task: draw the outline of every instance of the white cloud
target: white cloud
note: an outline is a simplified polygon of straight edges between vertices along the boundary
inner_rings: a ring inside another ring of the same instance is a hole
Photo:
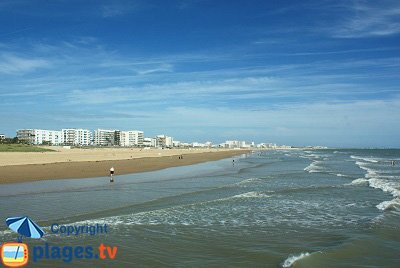
[[[9,74],[19,74],[33,71],[37,69],[46,68],[50,66],[50,62],[44,59],[38,58],[25,58],[13,55],[14,54],[3,54],[0,58],[0,73]]]
[[[356,1],[349,7],[350,15],[332,31],[335,37],[346,38],[352,38],[388,36],[400,33],[400,1],[385,0],[387,1],[374,1],[368,2],[360,1]]]

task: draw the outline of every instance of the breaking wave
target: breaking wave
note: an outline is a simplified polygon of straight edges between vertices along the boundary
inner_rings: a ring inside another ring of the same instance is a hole
[[[325,169],[322,167],[318,165],[322,163],[322,161],[313,161],[310,165],[305,168],[304,167],[304,171],[306,171],[310,173],[314,173],[323,172]]]
[[[283,268],[287,268],[292,267],[293,264],[299,260],[307,257],[310,256],[310,253],[306,252],[305,253],[301,253],[298,255],[291,255],[283,262],[282,266]]]

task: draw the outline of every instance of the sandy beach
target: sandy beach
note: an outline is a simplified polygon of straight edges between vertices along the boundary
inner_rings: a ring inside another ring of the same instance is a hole
[[[134,148],[105,148],[83,149],[72,149],[56,148],[52,147],[57,150],[53,152],[30,153],[32,152],[8,152],[0,153],[0,183],[13,183],[53,179],[82,178],[108,176],[109,169],[112,165],[116,171],[116,175],[157,170],[171,167],[194,164],[204,162],[217,160],[249,152],[245,150],[193,149],[174,149],[170,150],[156,149],[147,150]],[[181,154],[184,159],[178,159]]]

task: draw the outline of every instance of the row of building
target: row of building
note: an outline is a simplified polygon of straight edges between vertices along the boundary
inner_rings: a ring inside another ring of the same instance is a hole
[[[228,141],[217,145],[213,145],[212,142],[198,143],[200,142],[187,143],[178,141],[167,135],[158,135],[154,137],[144,137],[144,132],[136,130],[126,131],[102,129],[98,129],[93,132],[88,129],[80,129],[68,128],[70,129],[55,130],[33,129],[21,129],[17,131],[17,136],[18,140],[27,142],[27,143],[35,145],[52,145],[75,146],[111,146],[134,147],[159,147],[163,148],[182,147],[205,148],[217,147],[222,148],[255,148],[258,146],[253,142],[240,141],[234,140]]]
[[[121,146],[143,146],[144,139],[144,135],[143,131],[126,131],[112,130],[98,129],[93,132],[87,129],[69,129],[55,130],[33,129],[21,129],[17,131],[17,136],[18,140],[27,142],[27,143],[35,145],[58,145],[81,146],[97,145],[98,146],[112,146],[116,145]]]
[[[193,144],[179,142],[175,140],[171,137],[166,135],[160,135],[150,138],[145,138],[143,131],[134,130],[128,131],[98,129],[93,132],[87,129],[69,129],[55,130],[33,129],[21,129],[17,131],[17,139],[34,145],[52,145],[75,146],[112,146],[135,147],[160,147],[164,148],[181,147],[189,147]],[[209,142],[204,144],[194,143],[195,147],[211,147],[212,143]]]

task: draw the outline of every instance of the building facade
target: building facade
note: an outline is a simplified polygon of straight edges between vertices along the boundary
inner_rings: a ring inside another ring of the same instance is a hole
[[[86,129],[62,129],[62,144],[66,145],[83,146],[87,146],[91,144],[92,142],[92,133],[90,130]]]
[[[116,130],[109,130],[101,129],[97,129],[96,131],[95,129],[94,140],[94,145],[101,146],[110,146],[119,145],[120,143],[119,136],[120,138],[120,131]]]
[[[137,146],[143,146],[144,142],[144,132],[142,131],[132,130],[134,131],[121,131],[120,134],[120,146],[128,147]]]
[[[23,129],[17,131],[17,138],[22,141],[24,141],[30,144],[37,145],[58,145],[62,144],[62,133],[63,132],[54,130],[32,129]]]
[[[154,146],[164,148],[166,148],[164,147],[171,148],[173,147],[173,138],[165,135],[158,135],[155,137],[156,141],[156,145]]]

